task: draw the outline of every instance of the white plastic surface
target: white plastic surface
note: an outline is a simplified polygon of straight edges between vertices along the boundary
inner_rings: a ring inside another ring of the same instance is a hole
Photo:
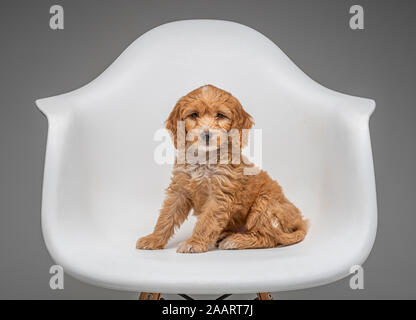
[[[42,226],[45,243],[53,259],[68,273],[82,280],[100,286],[127,290],[172,293],[229,293],[272,292],[317,286],[337,280],[349,274],[350,266],[364,262],[371,250],[376,235],[377,215],[375,181],[368,123],[375,106],[372,100],[346,95],[325,88],[308,77],[273,43],[257,31],[237,23],[211,20],[189,20],[165,24],[146,33],[129,46],[113,64],[92,82],[72,92],[35,101],[47,118],[49,126],[43,186],[42,213]],[[171,165],[158,165],[154,160],[154,150],[161,143],[153,139],[154,133],[160,128],[177,100],[186,93],[204,84],[213,84],[234,94],[256,121],[255,127],[263,130],[263,168],[280,183],[287,197],[298,206],[311,223],[310,231],[302,243],[284,248],[232,251],[216,250],[201,254],[176,254],[176,244],[190,235],[195,218],[190,218],[168,244],[167,249],[159,251],[135,250],[136,240],[152,231],[170,178]]]

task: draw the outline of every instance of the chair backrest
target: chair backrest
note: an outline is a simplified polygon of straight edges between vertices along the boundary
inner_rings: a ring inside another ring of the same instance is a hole
[[[230,92],[239,99],[243,106],[255,119],[255,129],[262,129],[262,167],[282,185],[287,196],[297,204],[307,217],[315,218],[332,211],[342,210],[339,214],[347,216],[349,211],[358,209],[350,202],[360,200],[367,192],[365,180],[373,175],[370,143],[368,133],[368,119],[374,107],[374,101],[343,94],[324,88],[306,75],[273,43],[257,31],[237,23],[211,20],[191,20],[165,24],[144,34],[128,47],[115,62],[96,79],[84,87],[63,95],[39,100],[38,105],[48,118],[50,125],[44,192],[59,212],[59,207],[74,212],[92,211],[110,215],[115,211],[121,214],[131,214],[144,207],[154,211],[160,207],[164,189],[169,183],[171,164],[159,165],[154,160],[155,149],[164,141],[155,141],[155,132],[160,129],[177,100],[188,92],[204,84],[212,84]],[[346,189],[350,193],[345,197]],[[367,173],[365,166],[370,166]]]

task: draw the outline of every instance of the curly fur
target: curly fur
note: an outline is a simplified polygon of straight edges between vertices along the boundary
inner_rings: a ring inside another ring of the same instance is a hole
[[[178,245],[177,252],[184,253],[198,253],[207,251],[215,245],[220,249],[236,249],[267,248],[290,245],[302,241],[307,233],[307,221],[303,219],[299,210],[284,195],[280,186],[264,171],[259,170],[259,174],[251,175],[244,174],[244,168],[252,168],[253,164],[242,161],[237,164],[230,163],[205,164],[175,163],[170,184],[166,191],[166,196],[153,233],[138,240],[136,245],[137,249],[163,249],[175,230],[185,221],[191,209],[198,218],[191,237]],[[238,100],[229,93],[211,85],[207,85],[194,90],[179,100],[172,111],[166,123],[166,127],[172,134],[175,147],[178,147],[177,134],[177,121],[184,121],[186,132],[196,129],[204,130],[219,129],[226,133],[233,129],[242,130],[251,128],[253,124],[252,118],[242,107]],[[240,134],[241,144],[239,151],[241,156],[241,148],[247,143]],[[197,141],[193,140],[186,142],[185,149]],[[226,154],[229,159],[232,155],[230,151]]]

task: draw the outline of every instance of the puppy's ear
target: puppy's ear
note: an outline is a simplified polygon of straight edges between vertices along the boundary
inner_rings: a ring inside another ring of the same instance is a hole
[[[179,100],[171,112],[168,118],[165,122],[165,126],[171,135],[175,148],[177,148],[177,122],[182,120],[180,116],[181,106],[181,101]]]
[[[247,131],[244,135],[242,130],[249,130],[254,124],[252,117],[245,111],[240,103],[236,100],[234,104],[234,114],[232,127],[238,129],[240,133],[240,143],[241,147],[245,147],[247,145],[248,141],[248,133]]]

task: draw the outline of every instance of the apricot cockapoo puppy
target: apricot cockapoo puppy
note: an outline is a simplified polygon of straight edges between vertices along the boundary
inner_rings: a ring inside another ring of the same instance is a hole
[[[166,121],[166,127],[171,133],[177,154],[170,184],[166,191],[166,196],[153,233],[139,239],[136,245],[137,249],[163,249],[175,231],[185,220],[192,208],[197,220],[191,237],[178,245],[177,253],[199,253],[207,251],[216,245],[221,249],[239,249],[266,248],[289,245],[302,241],[307,233],[307,224],[297,207],[286,198],[277,182],[271,179],[267,173],[257,168],[241,155],[241,150],[247,143],[246,131],[252,127],[253,123],[251,116],[244,110],[238,100],[228,92],[211,85],[207,85],[190,92],[179,100]]]

